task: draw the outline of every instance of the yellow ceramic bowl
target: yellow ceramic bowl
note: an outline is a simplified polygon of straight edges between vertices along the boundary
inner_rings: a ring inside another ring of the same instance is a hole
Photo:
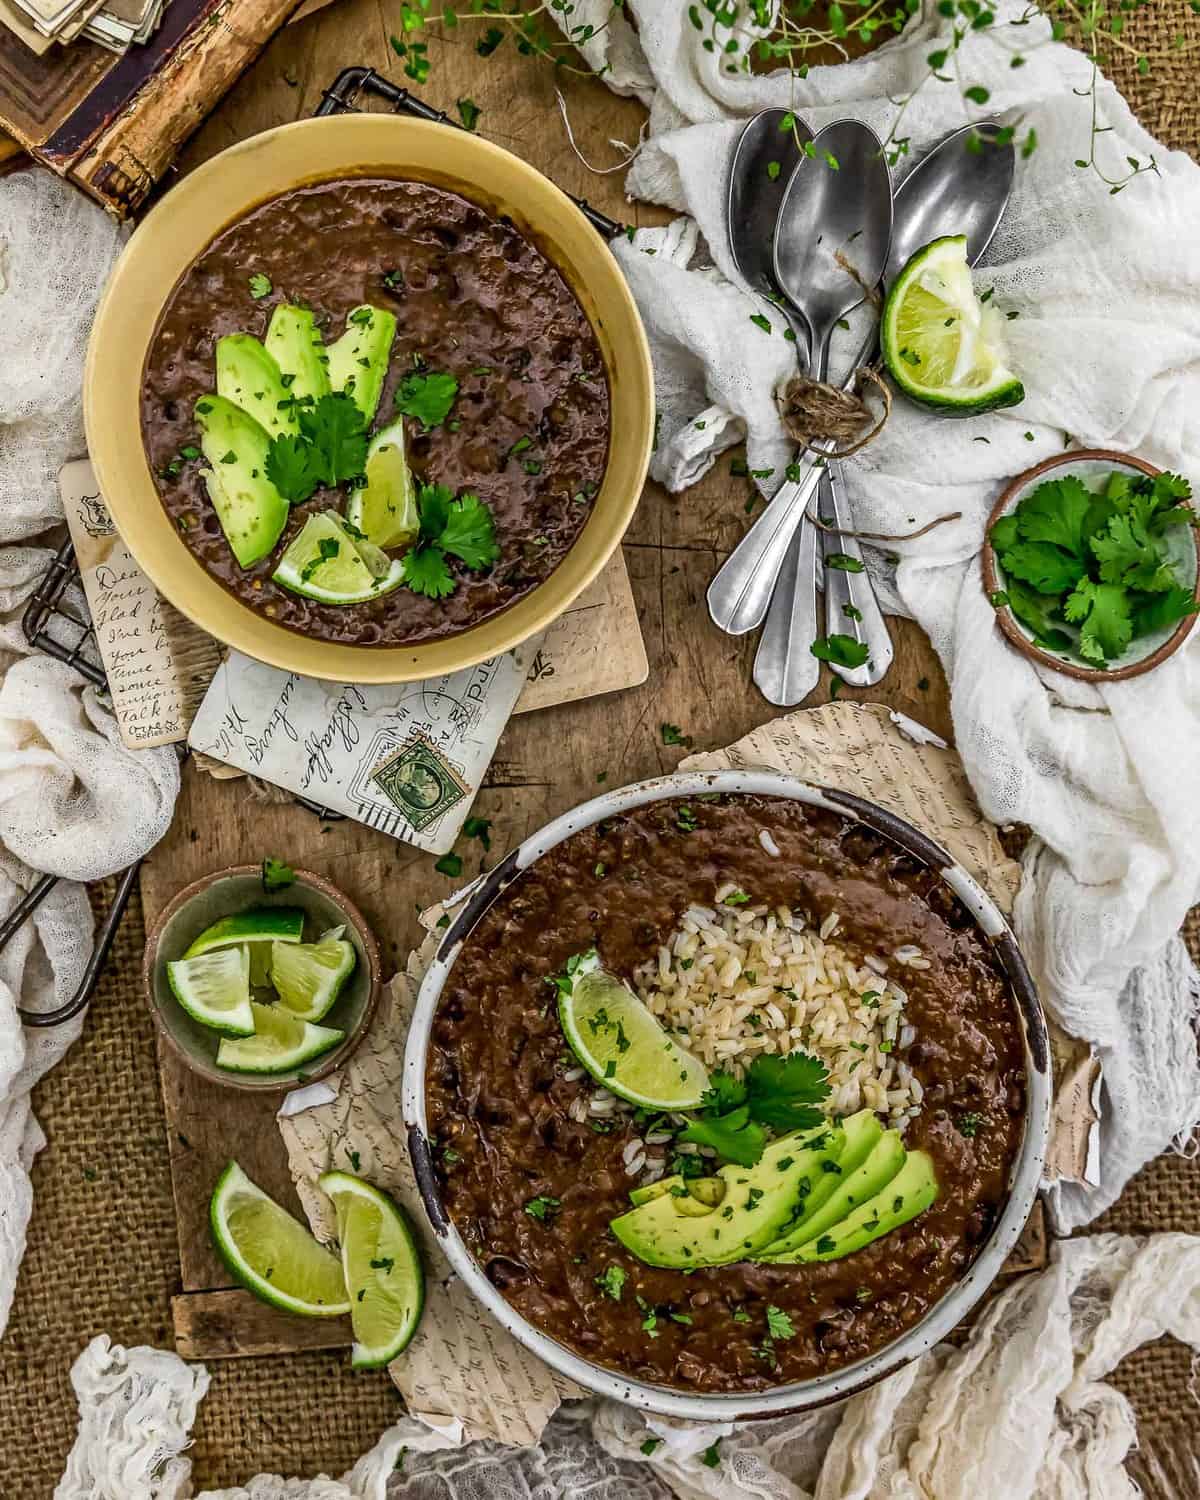
[[[167,599],[212,636],[262,662],[310,676],[359,683],[399,682],[429,678],[460,669],[509,649],[548,626],[597,575],[619,543],[640,497],[653,439],[654,413],[652,374],[645,334],[628,287],[605,242],[564,194],[528,164],[486,140],[448,127],[383,115],[362,114],[302,121],[261,134],[220,154],[186,177],[149,214],[129,242],[107,287],[93,327],[85,375],[85,416],[89,453],[114,522],[137,561]],[[431,183],[462,194],[494,213],[507,214],[559,269],[592,323],[606,365],[611,395],[611,443],[606,474],[588,522],[565,559],[546,581],[505,611],[452,637],[409,647],[365,647],[314,639],[286,629],[240,602],[200,565],[177,533],[158,497],[140,434],[139,396],[144,361],[162,308],[180,276],[217,233],[262,202],[309,183],[358,176],[388,176]]]

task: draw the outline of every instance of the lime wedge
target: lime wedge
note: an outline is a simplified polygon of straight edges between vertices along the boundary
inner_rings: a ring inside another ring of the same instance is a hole
[[[254,1034],[236,1039],[223,1038],[219,1045],[216,1060],[217,1066],[231,1071],[259,1074],[272,1074],[291,1070],[326,1052],[343,1040],[345,1033],[341,1030],[314,1025],[297,1017],[280,1005],[264,1005],[251,1001],[250,1005],[254,1026]]]
[[[415,541],[420,525],[412,476],[406,460],[404,424],[401,418],[372,437],[368,450],[365,470],[366,486],[352,491],[346,506],[346,520],[378,548],[394,548]]]
[[[248,949],[243,946],[223,948],[168,963],[166,967],[169,985],[180,1005],[196,1022],[234,1037],[248,1037],[254,1033],[254,1021],[251,1010]]]
[[[888,371],[899,388],[917,403],[956,415],[967,415],[1018,404],[1026,394],[1020,380],[1006,367],[1002,317],[992,304],[982,304],[975,294],[966,257],[966,236],[950,236],[936,239],[913,255],[897,278],[887,296],[880,329],[881,348]]]
[[[347,1314],[350,1305],[339,1259],[313,1238],[307,1229],[255,1185],[234,1160],[229,1163],[220,1177],[210,1200],[210,1225],[217,1248],[231,1273],[252,1293],[275,1307],[308,1317],[331,1317]]]
[[[341,517],[331,510],[311,515],[286,550],[272,576],[275,582],[298,594],[327,604],[348,605],[368,601],[399,586],[403,579],[403,563],[398,559],[391,561],[382,577],[375,576]]]
[[[316,944],[279,944],[272,949],[271,980],[283,1006],[298,1018],[310,1022],[319,1021],[333,1005],[344,983],[355,967],[356,954],[352,944],[335,932],[325,933]]]
[[[355,1342],[351,1363],[358,1368],[375,1368],[389,1363],[408,1345],[420,1321],[424,1297],[424,1276],[417,1245],[405,1213],[388,1195],[351,1174],[334,1170],[319,1177],[319,1185],[335,1204],[345,1283],[348,1289]]]
[[[601,968],[599,958],[594,951],[568,961],[566,976],[559,979],[559,1017],[566,1039],[580,1062],[594,1078],[613,1093],[641,1107],[659,1110],[685,1110],[697,1107],[710,1084],[704,1065],[678,1046],[624,982]]]
[[[221,919],[203,931],[190,945],[183,956],[188,959],[213,949],[236,944],[262,945],[273,942],[300,943],[303,934],[304,912],[298,908],[282,907],[254,907]]]

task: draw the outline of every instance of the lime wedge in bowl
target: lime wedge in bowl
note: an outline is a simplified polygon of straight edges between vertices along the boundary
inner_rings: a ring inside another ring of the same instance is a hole
[[[368,448],[365,471],[366,485],[351,492],[346,508],[346,520],[370,542],[380,548],[395,548],[414,542],[420,529],[414,482],[406,460],[404,425],[402,417],[373,436]]]
[[[252,907],[221,919],[204,930],[188,947],[182,957],[190,958],[211,950],[237,944],[256,944],[276,942],[299,943],[303,935],[304,913],[300,908],[281,907]]]
[[[217,1066],[229,1071],[259,1074],[271,1074],[289,1071],[325,1053],[342,1041],[345,1035],[342,1030],[318,1026],[299,1018],[280,1005],[265,1005],[249,1002],[255,1028],[252,1035],[221,1039],[216,1058]]]
[[[913,255],[895,280],[885,301],[880,330],[881,350],[889,373],[899,388],[915,402],[951,415],[969,415],[1018,404],[1026,394],[1020,380],[1006,367],[1002,315],[989,303],[981,303],[975,293],[966,256],[966,236],[949,236],[934,240]]]
[[[334,1170],[319,1177],[319,1185],[333,1201],[336,1210],[344,1279],[348,1290],[355,1341],[351,1360],[355,1368],[377,1368],[390,1362],[408,1345],[419,1323],[424,1302],[424,1276],[417,1245],[405,1213],[387,1194],[351,1174]]]
[[[595,950],[569,960],[564,974],[553,979],[559,991],[559,1017],[566,1039],[579,1061],[595,1079],[614,1094],[640,1107],[657,1110],[684,1110],[696,1108],[709,1087],[708,1070],[670,1037],[634,992],[622,980],[603,969]]]
[[[341,928],[324,934],[316,944],[279,944],[273,948],[270,969],[271,981],[283,1006],[300,1020],[318,1022],[332,1007],[346,980],[353,971],[357,960],[353,945],[340,935]]]
[[[325,511],[309,516],[301,530],[288,546],[272,576],[275,582],[295,593],[327,604],[348,605],[370,600],[394,589],[403,581],[404,569],[401,560],[384,560],[387,570],[378,577],[353,536],[337,512]],[[370,562],[375,562],[383,554],[364,539],[365,548],[370,548]]]
[[[231,946],[170,962],[166,966],[169,985],[180,1006],[197,1022],[231,1037],[242,1038],[252,1036],[255,1028],[250,999],[250,961],[247,946]]]
[[[310,1317],[344,1316],[351,1308],[339,1258],[316,1241],[307,1229],[252,1182],[236,1162],[230,1162],[218,1181],[210,1201],[210,1225],[217,1248],[233,1276],[258,1298],[282,1310]]]

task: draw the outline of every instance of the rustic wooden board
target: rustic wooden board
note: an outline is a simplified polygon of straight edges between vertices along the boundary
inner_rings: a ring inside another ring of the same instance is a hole
[[[493,821],[492,860],[540,824],[594,793],[601,774],[609,787],[672,769],[688,750],[662,744],[660,725],[678,724],[697,749],[725,746],[774,714],[750,683],[754,640],[729,638],[711,626],[703,601],[709,579],[745,528],[748,482],[733,479],[725,462],[682,498],[649,484],[626,539],[625,552],[650,662],[648,682],[623,693],[524,715],[509,723],[474,810]],[[324,826],[298,805],[255,801],[244,781],[218,782],[189,764],[172,830],[143,866],[142,891],[148,925],[178,888],[210,870],[272,854],[330,877],[359,906],[379,937],[385,971],[399,965],[418,936],[416,913],[452,888],[427,856],[352,821]],[[193,1078],[166,1053],[160,1057],[179,1228],[182,1294],[174,1303],[180,1350],[208,1358],[342,1342],[345,1331],[273,1319],[231,1285],[208,1240],[207,1203],[213,1184],[230,1156],[281,1201],[297,1208],[270,1102],[224,1091]],[[449,111],[468,95],[482,107],[481,131],[612,215],[648,222],[640,206],[624,203],[619,175],[593,177],[573,155],[558,117],[552,73],[505,47],[481,65],[465,27],[453,39],[430,44],[434,70],[421,96]],[[185,151],[183,170],[256,131],[310,114],[339,66],[359,62],[400,77],[379,9],[367,0],[344,0],[281,34]],[[950,736],[946,683],[926,638],[910,622],[893,622],[897,657],[886,682],[874,690],[843,694],[883,702]],[[591,80],[559,74],[576,135],[596,158],[611,160],[608,139],[635,139],[643,111]],[[477,873],[482,849],[464,845],[464,878]],[[829,698],[827,677],[810,701]]]

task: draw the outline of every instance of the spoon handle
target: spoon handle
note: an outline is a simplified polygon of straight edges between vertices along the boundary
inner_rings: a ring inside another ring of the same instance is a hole
[[[774,589],[795,532],[815,490],[822,470],[810,466],[798,481],[785,481],[714,577],[706,594],[710,617],[719,628],[731,635],[743,635],[757,628],[765,619]]]
[[[800,479],[782,484],[760,516],[750,527],[713,578],[706,597],[711,618],[718,627],[730,635],[747,634],[763,623],[790,544],[825,469],[808,462]],[[878,346],[874,330],[866,339],[841,386],[848,389],[859,366],[873,358]]]
[[[768,701],[787,708],[800,703],[818,684],[821,664],[809,649],[817,634],[817,577],[819,541],[818,529],[805,519],[787,554],[772,597],[755,658],[753,680]]]
[[[870,686],[879,681],[889,669],[893,658],[892,640],[870,576],[866,570],[858,540],[850,535],[826,536],[824,580],[826,635],[848,635],[867,648],[869,654],[865,663],[856,669],[834,664],[832,670],[850,685],[861,687]],[[851,525],[842,487],[840,464],[831,461],[826,468],[818,505],[822,519],[839,528]],[[859,571],[846,566],[846,561],[859,564]]]

